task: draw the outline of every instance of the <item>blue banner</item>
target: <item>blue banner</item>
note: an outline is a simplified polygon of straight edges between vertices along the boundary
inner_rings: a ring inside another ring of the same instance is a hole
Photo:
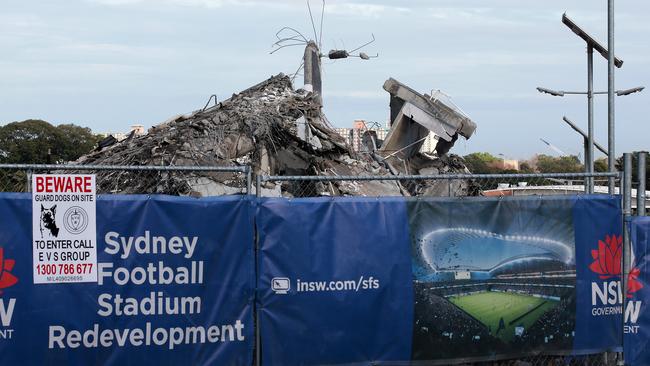
[[[647,307],[650,300],[650,256],[648,251],[650,247],[650,217],[633,217],[630,226],[632,250],[631,263],[631,269],[627,279],[627,300],[625,308],[625,323],[624,328],[625,336],[624,343],[626,364],[640,366],[650,364],[650,351],[649,347],[650,331],[650,313]]]
[[[262,365],[310,365],[337,364],[378,360],[389,361],[409,360],[411,351],[411,332],[413,317],[413,296],[407,208],[403,200],[397,199],[368,200],[347,198],[334,199],[269,199],[261,202],[258,214],[260,279],[258,283],[261,305],[259,316],[262,341]]]
[[[79,365],[185,365],[251,365],[254,334],[252,309],[254,292],[253,218],[250,198],[238,197],[195,199],[190,198],[143,196],[99,196],[97,204],[98,283],[54,284],[33,285],[31,238],[32,234],[31,199],[30,194],[0,194],[0,365],[35,365],[56,364]]]
[[[206,364],[251,365],[254,338],[253,307],[256,282],[263,365],[363,364],[473,358],[517,357],[538,353],[566,353],[581,354],[620,350],[622,330],[629,334],[625,348],[644,349],[646,322],[644,308],[648,222],[640,220],[631,224],[636,255],[626,291],[621,288],[622,222],[619,197],[591,196],[440,199],[367,198],[259,199],[256,217],[249,197],[193,198],[134,196],[100,196],[97,203],[98,283],[33,285],[31,234],[31,196],[24,194],[0,194],[0,365],[70,364],[75,365]],[[257,225],[259,248],[255,278],[254,221]]]
[[[621,349],[621,297],[615,295],[620,284],[620,268],[614,264],[620,243],[622,222],[619,197],[602,196],[518,197],[495,199],[420,199],[416,200],[348,198],[336,199],[268,199],[261,201],[257,217],[260,248],[258,283],[263,365],[363,364],[471,358],[486,359],[535,353],[563,353],[582,354]]]
[[[575,349],[582,353],[595,353],[602,350],[621,351],[622,335],[623,293],[621,289],[621,270],[623,241],[622,228],[623,222],[619,197],[611,198],[604,196],[593,196],[589,199],[577,199],[574,208],[575,243],[577,286],[577,297],[575,335]]]

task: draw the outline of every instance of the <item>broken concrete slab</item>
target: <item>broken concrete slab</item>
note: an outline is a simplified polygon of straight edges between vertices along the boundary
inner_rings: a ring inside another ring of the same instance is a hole
[[[446,136],[438,135],[448,141],[451,136],[457,133],[469,139],[476,129],[476,124],[455,107],[441,99],[433,98],[430,96],[421,94],[406,85],[401,83],[393,78],[389,78],[384,84],[383,88],[391,94],[391,98],[396,98],[400,100],[391,107],[391,117],[394,117],[405,104],[410,104],[409,110],[419,109],[422,113],[430,115],[446,132]]]
[[[476,124],[457,107],[441,98],[421,94],[409,87],[390,77],[384,84],[383,89],[390,93],[391,121],[391,130],[380,150],[384,156],[399,150],[395,148],[401,145],[403,150],[399,151],[402,158],[408,158],[419,151],[426,136],[424,129],[432,132],[441,140],[446,141],[435,148],[439,156],[447,153],[460,134],[469,140],[476,128]]]

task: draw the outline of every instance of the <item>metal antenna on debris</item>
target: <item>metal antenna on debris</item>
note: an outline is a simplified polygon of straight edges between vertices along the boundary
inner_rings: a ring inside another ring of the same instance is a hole
[[[214,105],[216,106],[218,103],[218,98],[216,94],[212,94],[206,103],[202,110],[203,111],[204,111],[209,108],[208,107],[211,101],[214,99]]]
[[[318,42],[320,49],[320,41],[317,34],[315,24],[312,13],[310,4],[310,0],[306,0],[307,5],[311,23],[313,29],[314,35],[314,40]]]
[[[319,50],[322,46],[322,40],[323,26],[325,7],[325,0],[322,0],[321,18],[320,23],[319,45]]]
[[[271,46],[276,48],[269,53],[272,54],[278,51],[283,48],[294,46],[304,46],[309,42],[305,35],[300,32],[294,28],[290,27],[282,27],[276,34],[277,41]],[[290,33],[284,36],[288,32]]]
[[[304,89],[315,94],[319,99],[322,98],[322,81],[321,58],[328,58],[334,61],[351,57],[356,57],[364,60],[379,57],[378,53],[374,55],[369,55],[364,52],[357,52],[376,41],[374,34],[371,34],[371,40],[349,51],[344,49],[332,49],[326,55],[322,51],[323,30],[325,7],[325,0],[322,0],[321,16],[318,33],[311,6],[310,0],[306,0],[309,17],[313,31],[314,39],[310,40],[302,33],[294,28],[286,26],[280,29],[276,34],[277,41],[272,46],[273,50],[270,53],[272,54],[284,48],[296,46],[304,46],[303,60],[294,74],[291,76],[292,83],[303,68],[304,70],[303,74],[304,82]]]
[[[464,116],[469,118],[469,115],[453,101],[452,97],[449,94],[445,93],[439,89],[432,90],[429,97],[433,101],[440,101],[446,104],[457,112]]]

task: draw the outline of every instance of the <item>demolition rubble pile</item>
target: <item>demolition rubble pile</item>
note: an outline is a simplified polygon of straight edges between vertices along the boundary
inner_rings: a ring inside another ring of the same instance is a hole
[[[140,136],[132,135],[120,142],[109,140],[94,152],[79,159],[76,163],[85,165],[230,166],[252,166],[253,174],[274,175],[355,175],[380,175],[461,172],[467,172],[461,158],[446,156],[440,159],[415,153],[409,164],[401,164],[398,172],[377,153],[354,153],[344,139],[333,130],[323,114],[316,94],[302,90],[294,90],[288,76],[279,74],[232,97],[210,108],[175,117],[150,129],[147,134]],[[245,174],[225,172],[167,172],[98,171],[97,176],[98,191],[109,193],[158,193],[178,195],[206,196],[244,193],[247,179]],[[268,182],[263,185],[261,195],[290,197],[329,195],[377,196],[448,195],[448,182],[407,184],[390,181],[353,181],[346,182]],[[457,195],[468,195],[470,186],[466,183],[453,185]],[[407,166],[418,166],[416,171],[405,171]]]

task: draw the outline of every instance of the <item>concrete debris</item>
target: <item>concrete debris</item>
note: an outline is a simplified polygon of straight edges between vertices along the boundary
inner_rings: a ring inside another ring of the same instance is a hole
[[[375,152],[355,153],[346,143],[345,139],[334,131],[323,114],[319,94],[302,89],[294,90],[289,77],[279,74],[207,109],[175,117],[150,129],[147,134],[133,136],[120,142],[106,141],[98,150],[79,159],[76,163],[88,165],[227,166],[251,165],[254,174],[275,175],[350,175],[354,176],[371,175],[466,172],[462,159],[452,156],[437,157],[414,154],[400,164],[394,160],[388,161]],[[186,172],[142,172],[112,171],[98,173],[98,191],[110,193],[157,193],[177,195],[204,196],[245,193],[246,176],[240,173]],[[402,184],[392,181],[356,181],[351,182],[268,182],[262,186],[262,196],[302,197],[307,196],[377,196],[450,195],[447,182],[420,184]],[[465,195],[471,194],[468,182],[452,182],[452,194]]]
[[[403,159],[409,158],[419,151],[426,137],[431,131],[438,137],[437,154],[441,156],[447,153],[460,135],[468,139],[473,135],[477,125],[472,121],[457,107],[452,103],[437,95],[423,95],[394,79],[390,78],[385,82],[383,88],[392,95],[390,100],[391,116],[391,129],[385,141],[380,150],[384,156],[395,155]]]

